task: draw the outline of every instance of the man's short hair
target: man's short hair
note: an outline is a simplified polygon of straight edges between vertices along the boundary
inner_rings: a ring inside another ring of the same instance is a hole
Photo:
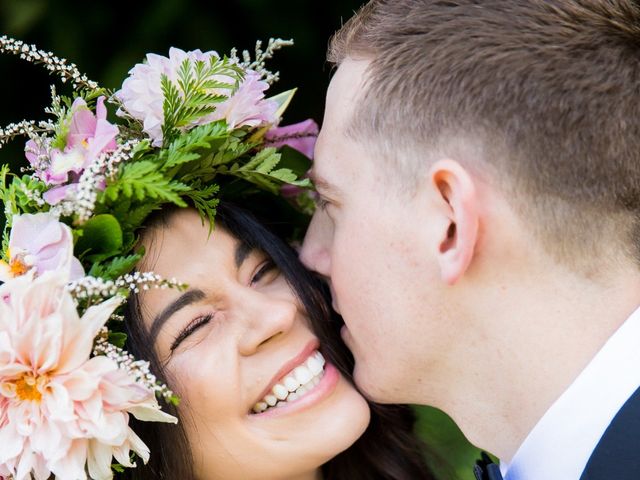
[[[464,138],[476,142],[495,177],[508,183],[519,210],[524,213],[535,234],[562,259],[578,251],[595,255],[603,244],[624,250],[625,255],[640,259],[640,8],[633,0],[371,0],[332,39],[328,60],[339,65],[346,57],[372,60],[363,92],[346,134],[375,146],[408,183],[424,166],[420,155],[404,155],[404,160],[392,159],[408,145],[414,148],[445,148]]]

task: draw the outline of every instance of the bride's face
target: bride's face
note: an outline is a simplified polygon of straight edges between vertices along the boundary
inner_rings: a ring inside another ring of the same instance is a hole
[[[219,226],[210,237],[195,211],[185,209],[174,214],[166,227],[153,228],[145,240],[148,262],[144,267],[168,278],[174,277],[190,286],[187,291],[153,290],[142,293],[141,300],[144,324],[175,391],[181,398],[179,408],[190,445],[198,478],[205,479],[301,478],[352,444],[364,431],[369,420],[369,409],[361,395],[341,376],[333,365],[324,362],[318,352],[322,349],[297,298],[284,277],[264,254],[247,248]]]

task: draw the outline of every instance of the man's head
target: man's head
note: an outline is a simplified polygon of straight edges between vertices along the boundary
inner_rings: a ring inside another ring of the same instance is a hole
[[[329,202],[316,213],[302,251],[303,261],[331,279],[336,305],[346,321],[345,338],[357,358],[356,381],[377,400],[416,401],[410,392],[418,384],[431,381],[433,389],[448,387],[437,378],[449,378],[481,352],[481,334],[488,332],[492,310],[513,308],[514,295],[497,306],[505,285],[524,284],[541,270],[544,276],[555,269],[592,279],[608,275],[606,264],[631,266],[640,259],[640,107],[640,10],[631,0],[529,0],[497,1],[375,0],[366,5],[333,39],[329,57],[338,67],[327,96],[325,119],[317,144],[314,174],[319,193]]]

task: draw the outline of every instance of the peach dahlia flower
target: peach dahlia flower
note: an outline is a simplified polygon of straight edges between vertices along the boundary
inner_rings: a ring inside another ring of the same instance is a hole
[[[0,475],[10,476],[17,480],[29,479],[46,480],[53,474],[58,478],[67,480],[86,479],[111,479],[112,456],[124,466],[131,466],[130,451],[134,452],[146,462],[150,451],[128,425],[129,413],[142,420],[176,422],[175,418],[160,411],[153,393],[135,382],[111,360],[103,356],[90,357],[94,339],[121,300],[115,297],[91,307],[80,318],[72,298],[65,288],[65,281],[54,271],[48,271],[37,277],[27,274],[10,280],[0,287]]]

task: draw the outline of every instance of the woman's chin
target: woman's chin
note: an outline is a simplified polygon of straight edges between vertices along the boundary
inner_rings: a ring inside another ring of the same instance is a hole
[[[292,454],[297,450],[299,455],[306,456],[310,454],[315,457],[319,466],[353,445],[366,429],[370,420],[370,410],[366,399],[339,372],[334,366],[329,364],[321,383],[316,387],[317,391],[313,391],[289,405],[275,408],[257,415],[248,415],[247,419],[252,430],[257,429],[270,435],[277,435],[279,441],[286,439]]]

